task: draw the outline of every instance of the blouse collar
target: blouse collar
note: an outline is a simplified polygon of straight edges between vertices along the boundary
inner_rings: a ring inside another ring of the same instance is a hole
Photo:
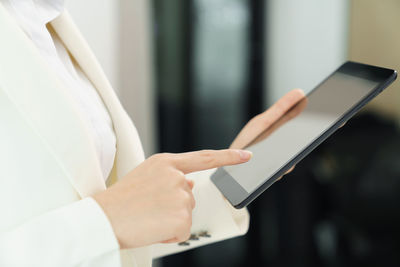
[[[46,24],[54,19],[62,13],[64,9],[65,0],[0,0],[0,1],[4,2],[9,5],[9,9],[13,12],[18,22],[24,31],[32,38],[34,38],[34,35],[43,28]]]

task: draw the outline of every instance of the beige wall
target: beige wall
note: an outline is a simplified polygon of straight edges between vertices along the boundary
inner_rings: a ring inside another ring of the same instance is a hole
[[[154,101],[152,60],[151,1],[147,0],[68,0],[67,8],[97,57],[112,85],[120,97],[121,101],[138,129],[145,152],[147,156],[155,152],[156,148],[155,105]]]
[[[156,120],[155,95],[154,89],[155,79],[153,63],[152,12],[152,1],[148,0],[120,0],[120,25],[119,62],[120,70],[119,75],[121,100],[134,122],[138,130],[146,156],[149,156],[156,152],[157,143],[156,140],[157,133]]]
[[[119,69],[118,64],[118,60],[115,55],[118,53],[118,1],[114,0],[87,0],[83,1],[75,0],[66,1],[66,7],[91,47],[93,51],[103,68],[114,89],[118,91],[119,86],[118,79],[118,73]],[[95,6],[96,12],[92,11]]]
[[[348,0],[303,0],[299,1],[287,0],[269,0],[266,5],[266,71],[265,80],[268,92],[266,92],[267,104],[271,104],[292,88],[302,88],[306,93],[311,90],[347,59],[348,46],[349,4]]]
[[[349,39],[349,59],[375,65],[383,66],[400,70],[400,0],[352,0],[351,9]],[[369,104],[367,108],[371,109],[375,109],[387,115],[397,117],[400,121],[400,82],[396,81],[394,84]]]

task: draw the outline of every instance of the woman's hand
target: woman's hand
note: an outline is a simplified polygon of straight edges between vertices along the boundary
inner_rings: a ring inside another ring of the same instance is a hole
[[[193,183],[185,178],[185,174],[197,171],[247,162],[251,157],[251,153],[246,151],[234,149],[218,150],[208,150],[178,154],[157,154],[146,160],[120,181],[104,191],[97,194],[93,197],[103,209],[109,219],[120,244],[121,248],[135,248],[161,242],[180,242],[189,239],[192,220],[192,210],[196,204],[192,193]]]
[[[286,94],[267,110],[251,119],[240,132],[231,145],[230,148],[241,149],[245,148],[248,145],[257,137],[277,121],[287,112],[295,105],[305,97],[304,92],[300,89],[294,89]],[[295,167],[293,166],[287,173],[291,172]]]
[[[279,119],[305,96],[303,91],[299,89],[294,89],[286,94],[267,110],[251,119],[240,132],[229,148],[242,149],[250,143],[258,136],[273,124]]]

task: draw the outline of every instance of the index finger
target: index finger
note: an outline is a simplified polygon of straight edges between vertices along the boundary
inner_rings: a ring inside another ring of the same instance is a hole
[[[223,150],[206,150],[176,154],[174,159],[175,167],[181,171],[185,174],[193,172],[215,168],[230,165],[234,165],[244,163],[251,159],[252,153],[248,151],[235,149],[227,149]]]

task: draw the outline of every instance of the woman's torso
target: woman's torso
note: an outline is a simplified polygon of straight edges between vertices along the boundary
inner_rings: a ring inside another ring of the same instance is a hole
[[[64,0],[44,0],[40,1],[26,0],[0,0],[11,16],[15,19],[22,29],[33,42],[42,56],[45,60],[57,74],[58,77],[67,88],[69,93],[76,101],[81,114],[88,127],[91,137],[95,143],[96,153],[101,168],[104,180],[108,178],[113,167],[116,150],[116,139],[111,118],[101,98],[92,84],[87,78],[77,63],[73,60],[62,42],[55,32],[46,27],[47,23],[57,17],[62,11],[64,7]]]

